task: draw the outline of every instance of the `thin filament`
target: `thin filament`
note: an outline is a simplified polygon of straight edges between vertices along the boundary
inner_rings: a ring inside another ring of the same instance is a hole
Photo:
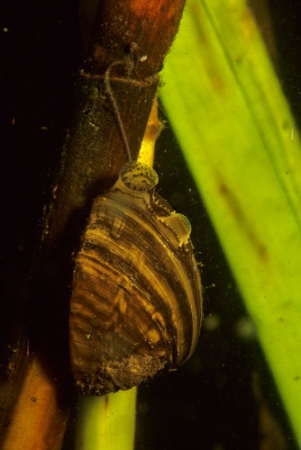
[[[118,106],[111,86],[110,78],[110,74],[112,69],[114,65],[124,64],[124,60],[120,60],[112,63],[108,68],[105,73],[104,78],[104,83],[105,91],[109,98],[111,102],[113,109],[115,117],[119,130],[121,138],[125,151],[128,161],[132,161],[132,157],[127,137],[125,131],[122,119],[121,118]]]

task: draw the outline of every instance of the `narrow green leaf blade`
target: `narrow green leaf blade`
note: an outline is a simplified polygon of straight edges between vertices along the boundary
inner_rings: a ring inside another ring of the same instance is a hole
[[[178,36],[171,52],[166,59],[161,96],[165,108],[214,225],[250,313],[256,325],[259,337],[298,439],[301,446],[301,326],[301,146],[295,124],[259,32],[245,1],[241,0],[208,0],[198,1],[188,0]]]
[[[133,450],[134,446],[135,428],[136,400],[136,395],[137,389],[134,388],[127,391],[120,391],[116,393],[98,397],[79,397],[79,404],[78,408],[79,414],[77,418],[76,441],[76,450]]]

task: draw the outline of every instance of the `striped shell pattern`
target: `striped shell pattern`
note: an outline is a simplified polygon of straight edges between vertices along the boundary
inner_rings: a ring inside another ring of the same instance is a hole
[[[201,282],[190,239],[190,223],[186,217],[175,212],[170,206],[155,190],[158,180],[158,174],[146,165],[138,163],[128,163],[122,170],[116,183],[107,193],[95,198],[87,227],[83,235],[81,247],[76,257],[72,289],[70,320],[70,352],[73,375],[80,392],[87,395],[101,395],[121,389],[129,389],[164,369],[173,370],[186,361],[193,352],[198,338],[202,314],[202,295]]]

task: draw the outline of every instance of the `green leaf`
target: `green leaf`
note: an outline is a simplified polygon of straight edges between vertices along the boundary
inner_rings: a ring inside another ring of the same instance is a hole
[[[136,403],[136,388],[126,391],[120,391],[116,393],[98,397],[79,397],[78,411],[79,411],[76,424],[76,449],[81,450],[115,450],[119,449],[126,450],[132,450],[134,447],[135,425]]]
[[[301,145],[294,121],[256,24],[244,0],[208,0],[198,1],[188,0],[178,35],[171,52],[167,57],[163,75],[164,84],[161,90],[161,99],[215,228],[249,311],[256,325],[259,338],[290,419],[298,441],[301,446],[301,328],[300,324],[301,308]]]

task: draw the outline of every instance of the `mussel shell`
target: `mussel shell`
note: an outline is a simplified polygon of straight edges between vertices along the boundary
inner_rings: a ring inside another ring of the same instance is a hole
[[[99,395],[133,387],[164,368],[171,370],[176,368],[188,359],[194,350],[199,335],[202,313],[202,295],[201,282],[190,239],[190,224],[187,218],[175,212],[165,200],[154,191],[158,178],[156,172],[148,166],[134,164],[125,167],[116,183],[110,191],[94,200],[88,224],[83,236],[81,249],[76,257],[72,291],[70,318],[70,352],[73,375],[80,392],[87,395]]]

